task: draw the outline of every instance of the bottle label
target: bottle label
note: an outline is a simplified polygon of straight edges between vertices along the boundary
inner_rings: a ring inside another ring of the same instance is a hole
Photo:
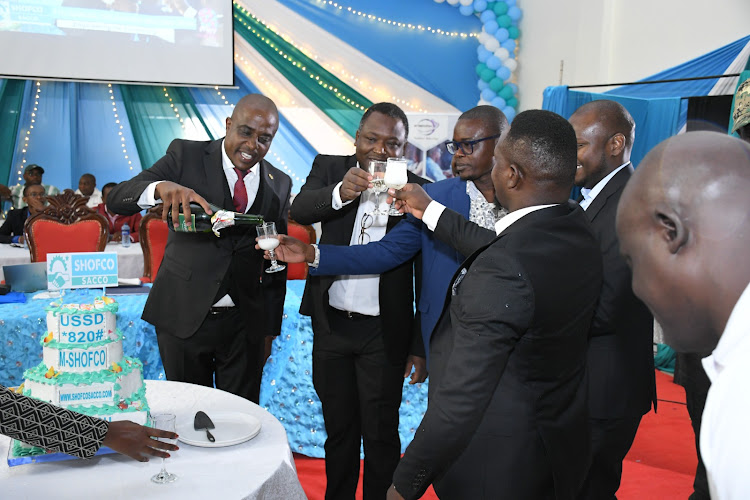
[[[179,225],[175,229],[175,231],[180,232],[189,232],[196,233],[195,224],[195,215],[191,213],[191,227],[186,226],[184,214],[180,213],[178,217],[179,217]]]

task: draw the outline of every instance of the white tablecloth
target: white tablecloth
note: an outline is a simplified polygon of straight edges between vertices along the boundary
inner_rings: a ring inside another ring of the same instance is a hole
[[[260,419],[262,426],[260,433],[254,438],[242,444],[220,448],[194,447],[178,441],[179,448],[167,462],[167,470],[179,476],[176,482],[163,485],[152,483],[149,478],[160,470],[162,460],[156,459],[143,463],[118,454],[100,456],[89,460],[73,460],[23,465],[9,468],[5,459],[10,441],[6,436],[0,436],[0,497],[18,499],[77,499],[92,498],[112,500],[119,499],[177,498],[182,499],[268,499],[293,500],[306,498],[298,479],[284,428],[270,413],[249,401],[219,390],[188,384],[163,381],[147,381],[147,396],[152,413],[171,412],[176,414],[178,420],[188,418],[191,422],[196,411],[242,411]]]
[[[118,243],[108,243],[105,249],[108,252],[117,252],[118,256],[118,276],[121,278],[142,278],[144,270],[143,253],[140,244],[136,243],[127,248]],[[4,280],[4,274],[1,266],[30,263],[30,257],[29,250],[12,246],[9,244],[0,244],[0,281]]]

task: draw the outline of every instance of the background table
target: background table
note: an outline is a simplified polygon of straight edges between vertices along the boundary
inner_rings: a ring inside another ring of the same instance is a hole
[[[110,252],[116,252],[118,255],[118,276],[121,278],[142,278],[144,270],[143,253],[139,243],[132,244],[127,248],[118,243],[111,242],[107,244],[105,251]],[[7,265],[26,264],[30,263],[30,255],[28,249],[15,247],[8,244],[0,244],[0,281],[4,280],[4,274],[1,266]]]
[[[271,414],[249,401],[219,390],[183,383],[161,381],[147,381],[147,396],[152,413],[165,412],[175,413],[178,419],[192,419],[196,411],[238,411],[252,415],[261,421],[261,431],[256,437],[244,443],[222,448],[205,448],[192,446],[179,442],[180,449],[167,460],[167,470],[178,475],[177,482],[163,485],[152,483],[149,478],[158,472],[162,461],[155,458],[145,464],[118,454],[98,456],[93,459],[31,464],[9,468],[4,459],[0,469],[0,481],[3,498],[47,498],[52,499],[75,498],[122,499],[163,498],[269,499],[292,500],[306,498],[298,479],[284,428]],[[0,456],[6,457],[10,439],[0,435]]]

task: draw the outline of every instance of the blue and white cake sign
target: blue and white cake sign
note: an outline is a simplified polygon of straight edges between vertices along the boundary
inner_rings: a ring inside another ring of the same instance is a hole
[[[54,348],[45,346],[43,349],[43,359],[46,366],[54,368],[54,371],[59,371],[79,373],[108,369],[113,362],[118,362],[123,358],[122,347],[122,343],[118,341],[95,347],[83,348]]]
[[[110,286],[118,286],[118,261],[116,252],[83,252],[79,253],[60,253],[47,255],[47,268],[48,290],[55,290],[77,288],[100,288]]]

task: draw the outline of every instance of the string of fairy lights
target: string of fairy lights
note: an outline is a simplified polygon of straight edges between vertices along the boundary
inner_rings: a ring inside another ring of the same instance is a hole
[[[334,0],[316,0],[317,3],[323,6],[330,6],[340,11],[350,13],[351,15],[360,17],[368,20],[403,29],[434,34],[440,36],[458,37],[463,38],[477,37],[478,33],[470,33],[454,31],[447,31],[418,23],[413,23],[398,21],[373,14],[370,14],[339,3]]]
[[[352,73],[348,72],[345,68],[338,68],[336,64],[327,61],[321,65],[332,74],[339,75],[341,79],[355,84],[360,89],[370,91],[378,96],[377,100],[390,101],[408,108],[413,111],[428,112],[414,99],[403,99],[395,95],[388,89],[375,87],[365,80]],[[236,8],[271,32],[278,36],[311,59],[320,64],[318,55],[312,50],[297,43],[286,33],[281,32],[277,27],[266,22],[248,11],[242,6],[235,3]],[[286,61],[297,68],[307,72],[311,79],[315,79],[323,88],[333,91],[339,98],[340,94],[335,86],[326,83],[319,75],[307,70],[305,66],[281,50],[277,50],[274,44],[266,39],[254,29],[240,19],[237,19],[247,28],[278,53]],[[355,104],[355,107],[364,111],[366,107]],[[344,97],[345,101],[350,105],[354,101]],[[247,62],[245,66],[250,66]]]
[[[111,83],[107,85],[108,87],[108,92],[110,96],[110,101],[112,105],[112,109],[115,125],[117,126],[119,138],[121,145],[124,158],[127,162],[130,170],[133,170],[132,161],[129,157],[129,154],[127,150],[126,141],[123,130],[123,126],[119,117],[117,106],[114,93],[114,89]]]
[[[35,84],[36,88],[34,100],[34,105],[31,112],[29,128],[24,135],[22,149],[21,164],[17,172],[18,176],[18,184],[22,183],[23,179],[23,174],[27,160],[26,155],[29,145],[36,120],[36,114],[38,110],[38,107],[41,94],[41,81],[36,81]]]
[[[175,114],[176,119],[178,120],[183,130],[187,130],[183,119],[180,115],[178,107],[174,103],[172,97],[170,96],[167,88],[163,87],[164,96],[168,99],[169,104],[172,110]]]

